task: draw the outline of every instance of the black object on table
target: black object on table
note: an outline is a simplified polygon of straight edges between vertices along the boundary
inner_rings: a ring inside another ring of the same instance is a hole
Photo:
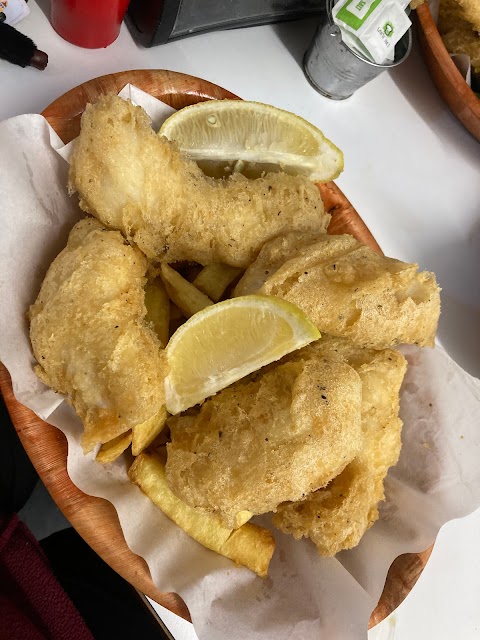
[[[23,67],[31,66],[41,70],[45,69],[48,63],[48,55],[44,52],[38,49],[33,41],[10,25],[0,22],[0,58],[1,58],[13,64]],[[0,17],[5,14],[0,13]]]
[[[153,614],[149,611],[136,590],[106,564],[83,540],[71,527],[44,538],[40,543],[56,579],[66,593],[90,631],[95,640],[127,639],[138,638],[145,640],[170,640],[170,636],[165,633]],[[11,420],[1,395],[0,396],[0,522],[8,522],[8,514],[17,513],[26,503],[39,479],[35,470],[23,448]],[[9,578],[8,585],[0,579],[0,620],[6,620],[2,613],[2,606],[8,607],[15,589],[15,575],[11,576],[12,566],[2,567],[2,552],[6,551],[0,547],[0,577],[3,571]],[[0,622],[0,640],[18,639]],[[22,599],[28,616],[28,592]],[[44,629],[39,629],[39,637],[51,640],[50,636],[44,634]],[[22,539],[28,543],[28,529]],[[42,585],[36,585],[36,590],[42,589]],[[15,516],[9,523],[15,524]],[[3,535],[0,526],[0,541]],[[19,529],[26,527],[20,524]],[[32,538],[31,544],[36,544]]]

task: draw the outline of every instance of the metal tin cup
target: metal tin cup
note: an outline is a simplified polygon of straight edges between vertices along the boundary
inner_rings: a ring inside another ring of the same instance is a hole
[[[311,85],[321,94],[331,99],[340,100],[348,98],[358,89],[366,84],[387,69],[397,66],[403,62],[409,55],[412,47],[412,29],[410,28],[396,45],[394,61],[386,64],[378,64],[370,61],[351,49],[343,42],[340,27],[334,23],[332,15],[333,0],[327,0],[325,11],[316,33],[304,57],[303,65],[305,74]]]

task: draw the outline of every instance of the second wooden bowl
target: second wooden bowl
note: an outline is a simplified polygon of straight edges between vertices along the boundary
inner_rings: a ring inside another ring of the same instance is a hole
[[[468,85],[452,60],[442,40],[427,3],[427,2],[417,8],[418,28],[419,36],[424,55],[425,61],[436,88],[452,112],[464,126],[476,139],[480,142],[480,100]]]

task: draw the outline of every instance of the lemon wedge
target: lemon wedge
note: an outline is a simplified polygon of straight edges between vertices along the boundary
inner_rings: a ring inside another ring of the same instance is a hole
[[[177,330],[171,338],[165,350],[170,370],[165,380],[166,408],[172,414],[176,414],[200,402],[243,377],[280,358],[292,351],[300,348],[321,337],[318,330],[307,317],[296,305],[274,297],[251,295],[227,300],[205,308],[194,315]]]
[[[244,173],[250,177],[256,177],[264,171],[279,170],[295,175],[303,175],[316,182],[325,182],[335,179],[342,172],[344,164],[342,152],[314,126],[299,116],[266,104],[237,100],[223,100],[201,102],[178,111],[166,120],[158,133],[177,143],[181,150],[194,160],[210,175],[216,175],[219,168]]]

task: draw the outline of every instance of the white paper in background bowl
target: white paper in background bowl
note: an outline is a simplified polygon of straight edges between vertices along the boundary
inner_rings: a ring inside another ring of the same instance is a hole
[[[381,517],[355,550],[340,553],[335,559],[320,558],[310,541],[296,541],[273,529],[278,543],[267,580],[263,580],[200,546],[164,516],[139,490],[128,481],[122,460],[107,467],[95,463],[93,455],[83,456],[79,442],[82,425],[69,406],[40,382],[32,372],[34,362],[29,343],[25,313],[35,299],[45,272],[53,258],[64,247],[70,227],[83,215],[66,192],[68,164],[57,152],[63,144],[40,115],[25,115],[0,123],[0,262],[1,266],[0,291],[0,358],[11,374],[16,398],[63,432],[68,440],[68,472],[73,482],[85,493],[109,499],[116,508],[127,543],[132,550],[146,559],[154,581],[160,591],[176,591],[187,602],[199,640],[338,640],[357,640],[367,637],[367,623],[381,593],[390,563],[400,554],[425,550],[433,541],[440,527],[448,520],[466,515],[480,506],[480,382],[467,374],[438,345],[436,349],[403,348],[410,364],[402,390],[401,413],[405,423],[400,463],[390,472],[386,485],[387,501],[381,505]],[[171,109],[132,87],[126,88],[137,103],[158,116],[156,125]],[[269,527],[269,516],[257,520]]]
[[[428,3],[430,11],[434,20],[435,24],[438,22],[439,6],[439,0],[428,0]]]

